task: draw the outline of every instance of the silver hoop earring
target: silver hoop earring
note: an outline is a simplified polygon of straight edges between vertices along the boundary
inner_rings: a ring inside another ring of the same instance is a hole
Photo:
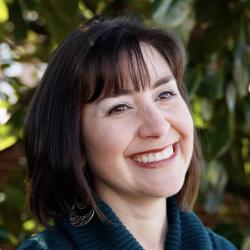
[[[73,213],[71,213],[69,217],[71,225],[77,227],[79,227],[87,225],[93,217],[94,215],[94,210],[89,208],[87,205],[83,205],[83,204],[76,200],[75,200],[72,206],[72,209]]]

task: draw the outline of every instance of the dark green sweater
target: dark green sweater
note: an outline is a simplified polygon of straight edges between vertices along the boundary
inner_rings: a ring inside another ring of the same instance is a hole
[[[95,216],[86,226],[80,227],[74,227],[69,223],[69,219],[67,217],[61,218],[56,221],[56,227],[54,231],[50,231],[46,230],[24,241],[18,249],[20,250],[29,249],[38,250],[43,249],[64,250],[68,249],[95,250],[143,250],[143,248],[133,236],[126,228],[107,204],[102,201],[98,201],[98,205],[101,210],[112,223],[102,222]],[[212,249],[229,250],[235,250],[236,248],[228,241],[205,227],[194,213],[181,211],[178,209],[176,199],[173,197],[167,199],[168,213],[168,232],[166,236],[165,247],[166,250],[208,250]]]

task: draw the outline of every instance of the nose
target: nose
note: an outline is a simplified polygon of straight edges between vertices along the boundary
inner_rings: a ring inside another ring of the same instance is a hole
[[[166,135],[168,132],[171,126],[170,122],[168,120],[161,111],[154,109],[150,110],[148,110],[142,114],[142,123],[139,129],[139,136],[142,138],[148,138],[150,137],[155,138],[159,138]]]

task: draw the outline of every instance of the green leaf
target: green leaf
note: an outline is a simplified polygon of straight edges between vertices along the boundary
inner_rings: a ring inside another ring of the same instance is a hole
[[[246,56],[247,54],[246,48],[247,48],[246,36],[244,28],[244,23],[241,22],[237,45],[236,46],[234,54],[234,60],[233,77],[236,85],[238,89],[239,97],[243,98],[248,94],[249,74],[249,67],[250,65],[248,64]]]
[[[17,140],[17,137],[15,136],[1,136],[0,134],[0,151],[5,149],[15,144]]]
[[[10,5],[9,6],[9,19],[14,25],[14,31],[15,39],[18,41],[22,40],[26,38],[27,30],[28,29],[27,24],[24,20],[23,18],[21,6],[20,5],[21,1],[14,0],[12,4]]]
[[[235,108],[236,100],[236,90],[234,85],[233,84],[229,84],[227,87],[226,92],[226,98],[227,106],[230,112],[234,112]]]
[[[11,146],[16,143],[17,140],[22,137],[22,129],[24,117],[25,114],[23,113],[25,112],[22,107],[20,107],[16,106],[16,110],[13,112],[11,117],[6,124],[2,125],[0,125],[0,150],[2,150]]]
[[[224,69],[223,65],[219,65],[218,59],[219,55],[215,54],[211,56],[209,65],[207,65],[205,73],[203,77],[203,81],[201,82],[198,94],[205,97],[211,101],[215,101],[215,100],[223,98],[224,92]]]
[[[194,15],[192,10],[192,6],[193,0],[181,1],[183,0],[163,0],[161,1],[155,1],[154,6],[153,20],[164,27],[169,29],[173,29],[177,31],[180,35],[184,41],[187,41],[190,33],[194,25]]]
[[[98,3],[97,2],[99,1],[93,0],[80,0],[84,5],[94,13],[96,13],[96,11]]]
[[[210,117],[211,115],[211,111],[212,107],[210,105],[205,99],[199,98],[194,98],[192,101],[192,108],[194,120],[194,123],[196,127],[202,129],[207,128],[208,123],[207,125],[206,119]],[[207,106],[204,104],[208,104]]]
[[[18,241],[17,241],[16,237],[4,228],[2,227],[0,227],[0,243],[2,244],[6,243],[10,243],[14,245],[16,245]]]
[[[196,119],[201,120],[197,123],[195,123],[198,128],[206,128],[208,125],[208,120],[209,122],[212,117],[213,113],[213,103],[210,101],[204,98],[194,98],[192,102],[192,108],[195,119],[196,122]],[[203,121],[202,122],[202,123],[199,122]]]
[[[159,20],[164,19],[166,14],[169,10],[171,3],[172,5],[173,0],[164,0],[166,1],[161,0],[158,0],[154,1],[154,10],[153,19]]]
[[[4,125],[0,125],[0,151],[13,145],[17,140],[17,136],[12,134],[12,126],[8,123]]]
[[[216,111],[211,122],[212,126],[210,126],[206,133],[207,133],[207,137],[205,141],[204,142],[205,146],[204,149],[205,157],[210,160],[216,158],[220,157],[227,152],[231,145],[234,137],[235,125],[235,114],[231,112],[224,108],[226,107],[224,103],[219,103],[221,104],[215,105],[216,109]]]
[[[186,1],[176,0],[169,0],[165,1],[162,1],[158,8],[153,14],[153,18],[160,21],[169,27],[176,27],[182,24],[187,18],[190,12],[190,5],[191,1],[190,0]]]
[[[39,2],[37,5],[37,10],[39,14],[45,18],[45,25],[51,36],[53,41],[56,43],[58,43],[70,32],[75,28],[76,28],[80,21],[80,18],[78,8],[78,1],[76,0],[69,1],[65,0],[56,0],[52,1],[47,1]]]
[[[241,101],[243,102],[238,103],[237,107],[236,108],[236,114],[237,112],[239,119],[238,117],[237,123],[238,121],[238,126],[239,130],[245,134],[245,135],[249,137],[250,133],[250,95],[249,98],[244,100]]]
[[[198,64],[196,67],[188,71],[187,71],[185,79],[186,79],[186,83],[189,95],[191,99],[196,93],[198,89],[203,78],[203,73],[202,66]]]
[[[209,189],[207,194],[206,195],[205,203],[204,207],[208,213],[212,213],[216,212],[218,208],[222,201],[224,193],[224,190],[228,179],[227,174],[223,166],[219,161],[215,160],[213,160],[208,166],[208,170],[206,178],[208,178],[208,180],[210,184],[210,189]]]
[[[9,13],[8,8],[5,2],[5,0],[0,0],[0,11],[1,9],[0,14],[0,23],[3,23],[7,21],[9,17]]]
[[[0,99],[0,108],[8,109],[10,106],[10,104],[5,100]]]
[[[250,235],[244,239],[242,247],[242,250],[249,250],[250,248]]]
[[[23,223],[23,229],[26,231],[31,231],[32,232],[36,227],[37,226],[35,221],[32,219],[28,220]]]

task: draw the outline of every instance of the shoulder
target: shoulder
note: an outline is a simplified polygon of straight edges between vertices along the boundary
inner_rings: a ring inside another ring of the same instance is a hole
[[[36,250],[44,250],[63,249],[72,249],[72,247],[69,241],[61,234],[58,231],[54,230],[55,231],[44,230],[44,231],[33,236],[23,241],[17,249],[18,250],[31,250],[29,249]]]
[[[203,231],[203,236],[204,236],[209,239],[212,249],[221,250],[236,250],[236,247],[229,241],[223,237],[217,234],[210,229],[205,226],[197,215],[193,212],[185,211],[181,211],[181,218],[182,224],[184,224],[187,229],[190,230],[190,228],[196,230],[195,234],[197,238],[197,235],[201,236]]]
[[[207,229],[209,236],[210,239],[213,247],[215,249],[232,250],[236,250],[236,247],[229,241],[223,237],[217,234],[210,229]]]
[[[49,249],[48,246],[47,241],[46,243],[46,238],[43,233],[41,233],[36,235],[35,235],[23,241],[19,247],[16,249],[21,250],[32,249],[36,250],[45,249]]]

